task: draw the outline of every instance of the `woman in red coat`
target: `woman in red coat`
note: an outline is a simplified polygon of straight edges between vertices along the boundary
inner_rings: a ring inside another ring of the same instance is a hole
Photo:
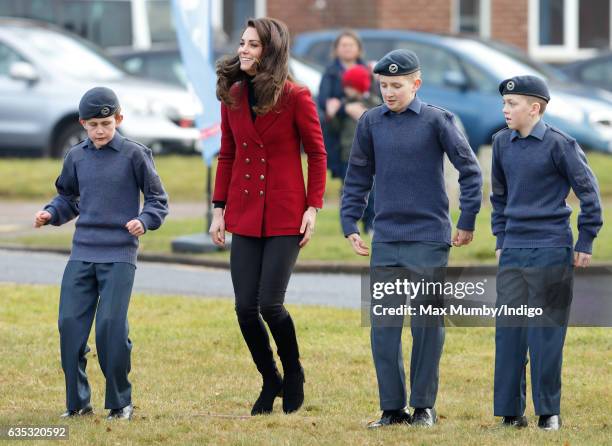
[[[283,411],[289,413],[298,410],[303,403],[304,372],[299,359],[299,352],[293,320],[283,305],[286,288],[300,249],[308,243],[314,231],[317,211],[322,207],[326,176],[326,155],[316,108],[308,90],[294,83],[288,73],[289,49],[289,33],[285,24],[275,19],[261,18],[248,21],[236,56],[222,60],[217,66],[217,95],[221,101],[222,139],[217,169],[213,199],[215,206],[210,233],[216,245],[224,245],[226,230],[233,234],[230,261],[231,272],[235,295],[235,307],[241,331],[263,381],[261,392],[251,411],[252,415],[271,413],[275,397],[283,395]],[[272,333],[283,368],[284,377],[278,372],[271,348],[264,320]],[[308,161],[307,187],[305,189],[300,150],[302,145]]]

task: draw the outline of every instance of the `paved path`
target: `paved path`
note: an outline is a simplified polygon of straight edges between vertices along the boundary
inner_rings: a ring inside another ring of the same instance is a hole
[[[139,262],[134,287],[135,291],[156,294],[188,295],[196,297],[215,297],[234,298],[230,274],[228,270],[170,264]],[[348,274],[293,273],[287,292],[287,303],[328,306],[347,308],[360,308],[361,283],[359,275]],[[59,285],[67,259],[67,255],[0,250],[0,282]],[[612,326],[612,273],[605,270],[595,275],[583,269],[576,276],[572,309],[572,321],[583,321],[587,324],[606,326]],[[486,302],[495,302],[495,274],[478,273],[478,276],[462,276],[462,281],[486,281]]]

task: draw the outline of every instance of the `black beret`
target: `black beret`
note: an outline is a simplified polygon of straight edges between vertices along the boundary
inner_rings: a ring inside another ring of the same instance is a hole
[[[378,61],[373,70],[374,73],[387,76],[394,76],[405,75],[413,73],[420,69],[420,65],[418,57],[413,51],[405,49],[397,49],[386,54],[383,58]]]
[[[115,93],[111,89],[104,87],[96,87],[87,91],[80,100],[79,107],[79,115],[80,119],[104,118],[113,115],[119,108],[119,101]]]
[[[545,81],[538,77],[530,75],[524,75],[522,76],[516,76],[502,81],[499,87],[499,91],[501,95],[512,94],[531,96],[537,97],[549,102],[550,98],[550,94]]]

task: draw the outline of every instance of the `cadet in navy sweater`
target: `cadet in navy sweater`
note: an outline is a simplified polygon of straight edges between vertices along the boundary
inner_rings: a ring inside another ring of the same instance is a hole
[[[130,419],[133,413],[131,386],[129,381],[131,342],[128,336],[127,312],[134,278],[139,237],[147,231],[159,228],[168,212],[167,197],[153,162],[151,150],[138,143],[128,140],[114,130],[122,121],[118,99],[112,90],[97,86],[84,94],[79,105],[80,122],[87,131],[88,138],[70,149],[65,158],[61,174],[56,181],[58,195],[34,217],[36,228],[48,224],[59,226],[78,216],[71,255],[62,278],[58,323],[60,334],[61,360],[65,376],[66,392],[66,411],[61,417],[73,417],[92,413],[90,398],[91,393],[86,373],[86,355],[90,350],[87,343],[94,317],[96,318],[96,343],[98,359],[106,380],[105,408],[110,409],[109,419]],[[144,206],[140,212],[140,191],[144,193]]]
[[[560,408],[562,352],[572,296],[573,266],[584,267],[590,263],[593,241],[602,225],[601,207],[597,182],[581,149],[573,138],[550,126],[541,119],[550,97],[545,81],[533,76],[518,76],[502,82],[499,89],[503,97],[503,110],[508,127],[494,135],[492,167],[492,229],[497,239],[496,251],[499,261],[497,281],[497,306],[518,307],[525,305],[542,308],[543,316],[540,320],[497,318],[494,393],[494,415],[503,417],[503,425],[523,427],[528,424],[525,415],[525,371],[528,349],[531,360],[531,379],[533,399],[539,427],[546,430],[557,430],[561,427]],[[578,238],[572,254],[573,239],[569,221],[571,209],[565,202],[571,187],[580,201],[581,212],[578,217]]]
[[[476,215],[480,211],[482,178],[477,160],[467,141],[455,125],[453,115],[446,110],[421,102],[416,93],[421,84],[419,62],[416,54],[407,50],[394,50],[380,60],[373,71],[380,74],[380,87],[385,104],[367,111],[359,121],[352,148],[342,197],[341,218],[344,233],[358,255],[369,255],[369,250],[360,237],[357,222],[362,216],[373,181],[376,175],[374,230],[371,267],[443,267],[447,265],[450,246],[466,245],[472,240]],[[410,406],[416,408],[412,416],[406,409],[406,392],[401,345],[402,321],[394,326],[378,326],[372,322],[371,335],[372,350],[377,376],[382,417],[368,426],[372,428],[401,423],[430,426],[437,422],[434,407],[438,386],[438,372],[445,332],[442,324],[424,327],[412,325],[413,342],[410,369]],[[459,171],[461,213],[455,235],[451,240],[451,226],[443,170],[444,153]]]

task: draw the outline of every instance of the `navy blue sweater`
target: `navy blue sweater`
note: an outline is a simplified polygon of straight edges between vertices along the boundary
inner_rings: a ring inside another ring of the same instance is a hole
[[[413,241],[430,241],[451,244],[451,222],[449,216],[449,203],[445,188],[443,164],[445,152],[459,173],[461,214],[456,227],[466,230],[474,230],[475,218],[480,209],[482,193],[482,178],[479,164],[468,142],[455,124],[453,115],[449,111],[421,102],[417,96],[403,113],[394,113],[384,104],[365,113],[359,121],[353,143],[344,185],[341,210],[341,220],[345,236],[358,232],[357,222],[362,216],[373,181],[376,176],[374,233],[373,242]]]
[[[517,131],[506,128],[495,134],[493,141],[492,176],[492,192],[490,197],[492,205],[492,230],[497,239],[496,248],[572,247],[573,241],[569,218],[572,211],[566,200],[571,187],[580,201],[581,212],[578,217],[578,239],[574,250],[591,254],[593,241],[603,223],[598,184],[588,164],[584,153],[573,138],[540,120],[527,137],[521,138]]]
[[[159,228],[168,212],[167,197],[154,165],[151,150],[116,133],[112,140],[104,147],[97,150],[89,138],[74,146],[65,157],[61,174],[56,180],[57,196],[44,208],[53,215],[50,224],[59,226],[78,216],[70,260],[76,260],[99,263],[123,262],[135,264],[137,256],[138,238],[131,235],[124,225],[129,221],[137,217],[143,224],[145,231]],[[139,212],[141,190],[144,195],[144,208]]]

